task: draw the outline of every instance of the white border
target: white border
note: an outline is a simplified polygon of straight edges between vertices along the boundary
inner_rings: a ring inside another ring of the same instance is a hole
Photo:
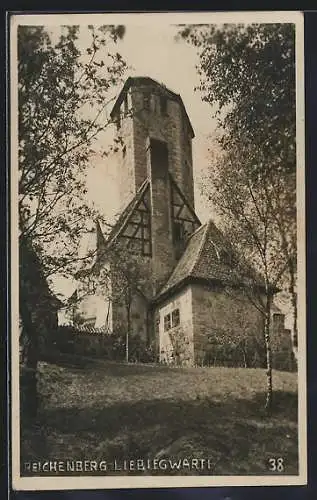
[[[80,477],[76,476],[68,477],[53,476],[49,477],[20,477],[19,372],[19,337],[18,333],[19,301],[18,292],[19,288],[18,265],[18,224],[11,224],[11,315],[12,327],[11,336],[12,364],[11,383],[12,391],[11,398],[12,440],[11,444],[12,456],[12,488],[19,490],[93,489],[124,488],[192,487],[213,486],[268,486],[299,485],[307,484],[307,418],[306,387],[306,294],[305,267],[305,191],[304,110],[304,21],[303,14],[299,12],[267,12],[171,13],[70,14],[12,15],[10,21],[10,73],[11,155],[10,175],[11,179],[10,193],[11,197],[11,221],[18,221],[18,156],[17,105],[17,25],[22,24],[44,25],[77,24],[156,24],[161,23],[178,24],[184,23],[193,24],[254,22],[261,23],[294,23],[296,27],[296,113],[297,141],[297,208],[298,220],[297,224],[298,238],[298,339],[299,345],[298,376],[299,412],[298,429],[299,451],[299,476],[176,476],[118,477],[106,476]]]

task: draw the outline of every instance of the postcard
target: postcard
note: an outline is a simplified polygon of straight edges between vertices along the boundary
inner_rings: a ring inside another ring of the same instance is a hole
[[[13,489],[31,490],[259,485],[299,485],[307,483],[306,400],[304,73],[304,24],[301,12],[268,12],[13,14],[9,18],[10,157],[11,355],[11,464]]]

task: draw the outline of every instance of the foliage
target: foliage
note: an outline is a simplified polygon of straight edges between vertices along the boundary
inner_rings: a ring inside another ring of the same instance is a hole
[[[120,81],[126,66],[120,55],[114,51],[115,41],[125,33],[122,27],[104,26],[97,28],[89,25],[86,30],[90,41],[88,47],[80,49],[79,39],[81,34],[79,26],[64,26],[56,40],[56,32],[51,34],[42,26],[20,26],[18,30],[19,171],[19,215],[20,237],[30,239],[36,252],[41,256],[41,262],[46,274],[59,270],[65,272],[77,256],[78,244],[88,217],[94,216],[94,210],[86,200],[85,174],[96,140],[111,122],[105,110],[110,101],[111,89]]]
[[[132,335],[134,336],[130,336],[129,347],[129,361],[133,363],[151,363],[156,362],[156,352],[154,347],[152,344],[148,345],[141,337],[137,335]]]
[[[295,164],[295,29],[293,24],[264,24],[239,25],[227,24],[223,26],[188,26],[182,32],[182,36],[198,47],[200,57],[198,69],[201,82],[199,87],[203,100],[215,106],[214,114],[218,119],[219,126],[222,130],[221,144],[225,150],[239,149],[243,144],[243,153],[249,152],[244,163],[248,162],[251,168],[260,171],[275,168],[293,172]]]
[[[260,225],[259,241],[271,240],[273,233],[285,261],[294,260],[296,255],[296,141],[295,126],[295,30],[293,24],[268,24],[234,25],[229,24],[222,26],[186,26],[180,34],[197,47],[199,54],[198,70],[201,82],[199,88],[203,100],[211,104],[213,114],[218,120],[218,141],[222,153],[212,159],[213,164],[205,186],[213,203],[222,215],[230,215],[231,227],[243,224],[240,234],[253,232]],[[232,217],[233,205],[239,205],[237,217]],[[261,221],[270,216],[267,227]],[[251,211],[249,221],[245,220],[247,213]],[[224,225],[229,224],[226,218]],[[270,234],[265,233],[269,228]]]
[[[203,99],[212,106],[214,116],[218,121],[218,143],[221,152],[205,180],[205,192],[220,215],[223,227],[237,250],[236,255],[244,256],[237,265],[239,272],[243,274],[245,267],[244,261],[249,261],[263,276],[263,288],[260,294],[255,282],[249,297],[263,313],[265,320],[265,339],[267,350],[268,388],[268,405],[270,405],[272,385],[270,343],[270,312],[273,293],[277,285],[289,285],[293,299],[295,295],[296,249],[296,193],[295,102],[295,30],[292,24],[265,24],[235,25],[228,24],[221,26],[185,26],[179,35],[196,46],[199,54],[200,91]],[[296,330],[296,304],[294,299],[294,330]]]
[[[86,27],[90,45],[85,49],[79,49],[80,30],[78,26],[62,26],[58,35],[56,29],[51,33],[44,26],[18,26],[18,76],[19,206],[20,286],[20,317],[23,334],[21,338],[28,347],[25,359],[26,367],[32,370],[34,375],[28,382],[26,408],[33,408],[31,412],[36,413],[36,373],[40,342],[40,337],[44,335],[45,317],[54,319],[54,313],[46,277],[57,271],[66,275],[72,271],[78,260],[78,243],[85,229],[88,218],[94,216],[94,210],[86,200],[85,173],[97,138],[111,122],[106,114],[106,106],[110,101],[110,91],[120,80],[126,66],[120,55],[113,50],[116,40],[124,35],[124,28],[111,26]],[[31,254],[32,267],[28,267]]]
[[[125,359],[126,347],[126,333],[117,332],[112,334],[93,328],[89,329],[88,327],[82,328],[67,326],[59,327],[55,331],[51,338],[51,344],[46,352],[43,352],[42,359],[58,362],[59,358],[62,362],[66,358],[60,355],[69,355],[69,360],[72,360],[72,355],[79,356],[89,356],[115,361],[122,361]],[[131,335],[129,339],[129,362],[140,363],[155,362],[155,356],[153,346],[149,345],[138,335]],[[77,362],[80,363],[80,357]]]
[[[206,347],[205,354],[204,364],[211,365],[236,366],[260,368],[265,367],[265,352],[263,340],[263,333],[260,331],[249,330],[249,326],[246,321],[243,329],[238,325],[233,325],[232,328],[214,328],[208,335],[208,346]]]
[[[90,293],[105,298],[108,304],[108,313],[111,306],[115,307],[118,311],[121,320],[119,325],[117,320],[109,327],[113,330],[125,331],[126,361],[130,360],[129,338],[132,333],[137,334],[133,329],[132,315],[137,302],[140,301],[143,306],[147,310],[151,296],[151,281],[149,278],[149,262],[137,252],[128,248],[124,240],[119,239],[108,244],[104,243],[98,248],[95,261],[91,268],[85,272],[81,280],[83,289]]]
[[[204,359],[202,361],[202,366],[222,366],[233,367],[256,368],[265,368],[266,364],[266,355],[262,331],[252,335],[236,335],[234,330],[218,330],[213,332],[208,336],[209,342],[205,349]],[[277,370],[288,371],[294,371],[296,367],[293,361],[292,351],[289,349],[284,349],[280,346],[276,346],[272,351],[272,367]]]

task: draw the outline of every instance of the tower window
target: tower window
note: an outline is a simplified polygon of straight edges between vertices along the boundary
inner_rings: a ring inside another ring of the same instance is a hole
[[[150,97],[151,97],[149,92],[147,91],[148,92],[144,92],[143,97],[143,101],[144,109],[148,111],[150,110]]]
[[[184,230],[182,222],[174,221],[173,226],[173,232],[174,240],[175,242],[179,242],[183,240],[184,238]]]
[[[166,116],[167,114],[167,98],[164,96],[160,96],[160,106],[161,114]]]

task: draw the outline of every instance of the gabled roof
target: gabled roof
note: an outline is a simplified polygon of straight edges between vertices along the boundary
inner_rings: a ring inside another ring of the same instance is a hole
[[[98,218],[96,221],[96,250],[95,255],[91,264],[78,270],[75,276],[77,280],[89,275],[93,269],[98,269],[98,267],[104,263],[107,249],[115,242],[127,225],[131,216],[132,216],[135,209],[138,205],[149,186],[149,181],[147,178],[141,185],[133,198],[120,215],[108,234],[105,236]]]
[[[190,237],[184,252],[167,282],[160,291],[156,299],[161,299],[167,296],[184,284],[196,281],[210,283],[217,283],[234,286],[242,286],[248,284],[248,277],[239,277],[232,261],[233,255],[231,248],[221,232],[211,220],[197,229]],[[257,280],[251,269],[248,269],[250,278],[254,284],[254,279]],[[258,285],[261,286],[262,282],[258,279]]]
[[[113,242],[119,235],[124,229],[129,220],[149,186],[149,181],[147,177],[144,181],[139,188],[131,201],[126,207],[121,214],[113,227],[110,232],[105,242],[107,246]]]
[[[172,99],[177,100],[181,106],[184,113],[185,118],[188,124],[192,137],[193,138],[195,136],[194,131],[189,118],[185,107],[182,99],[180,95],[167,88],[164,84],[160,83],[153,79],[149,77],[143,77],[139,76],[137,77],[129,77],[126,81],[122,89],[119,94],[110,114],[111,118],[113,119],[118,109],[123,101],[125,96],[130,88],[136,86],[141,86],[148,85],[154,87],[159,88],[161,92],[167,94]]]

